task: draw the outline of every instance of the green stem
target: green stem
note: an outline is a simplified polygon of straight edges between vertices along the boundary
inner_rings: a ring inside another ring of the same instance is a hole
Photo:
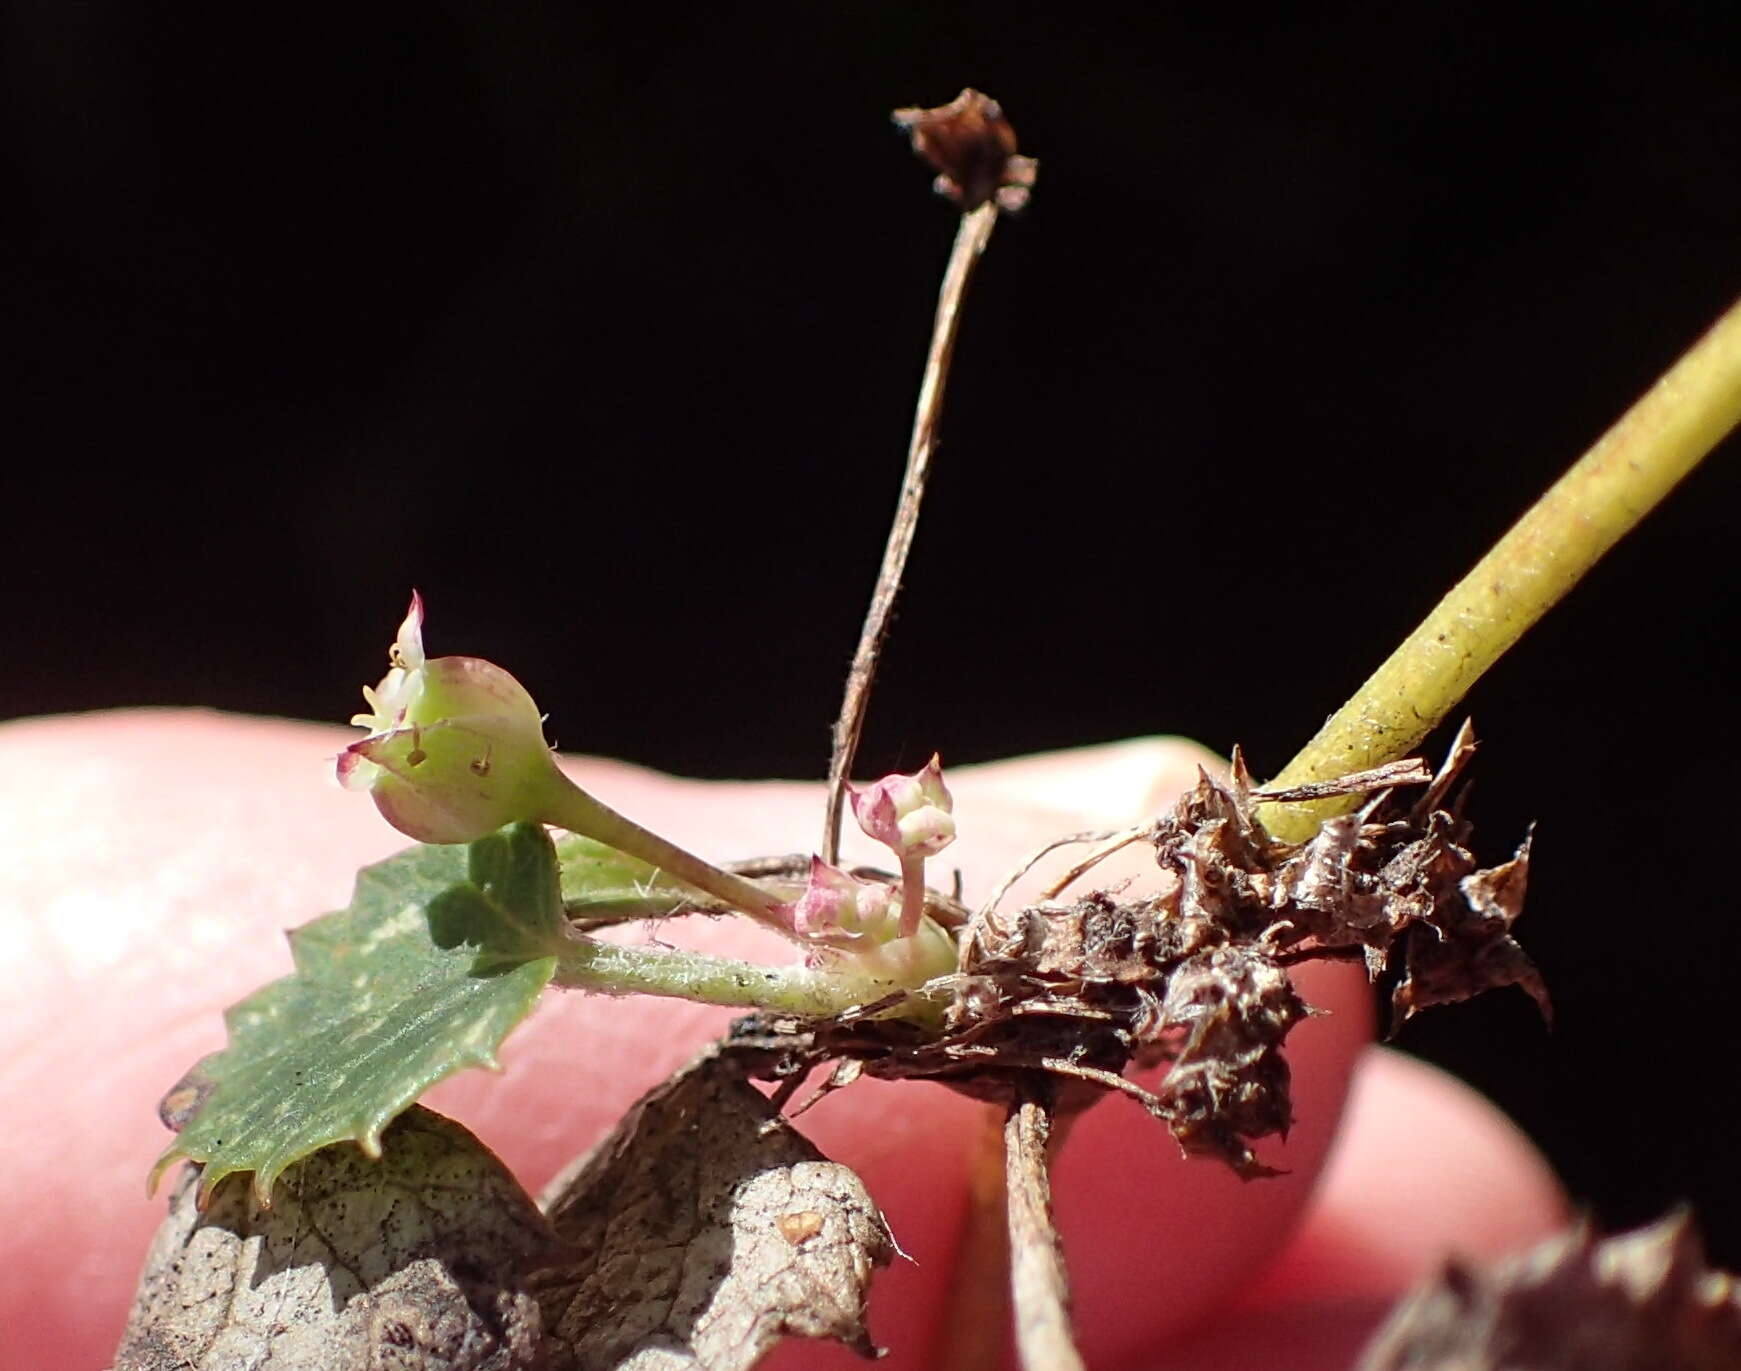
[[[562,783],[541,819],[629,854],[755,918],[790,938],[794,931],[773,912],[778,902],[774,894],[750,881],[715,866],[623,816],[557,773]]]
[[[898,986],[853,973],[846,965],[777,967],[717,957],[682,949],[640,945],[629,946],[578,938],[568,943],[559,955],[555,985],[617,995],[640,993],[812,1018],[829,1017],[855,1006],[873,1002],[899,990]],[[910,996],[906,1004],[889,1010],[892,1016],[925,1017],[932,1009],[922,996]]]
[[[1271,783],[1276,788],[1342,776],[1405,757],[1454,708],[1477,679],[1741,420],[1741,302],[1737,302],[1502,538]],[[1259,815],[1272,834],[1294,842],[1309,838],[1324,819],[1353,806],[1358,797],[1264,806]]]

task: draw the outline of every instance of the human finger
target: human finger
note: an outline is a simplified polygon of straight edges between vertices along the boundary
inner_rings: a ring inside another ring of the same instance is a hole
[[[1405,1291],[1435,1276],[1448,1256],[1484,1262],[1522,1250],[1564,1227],[1568,1219],[1565,1193],[1543,1157],[1493,1104],[1445,1072],[1389,1049],[1373,1047],[1361,1056],[1336,1144],[1299,1229],[1266,1271],[1217,1317],[1167,1344],[1156,1343],[1119,1364],[1133,1371],[1238,1371],[1258,1365],[1277,1371],[1345,1371]]]
[[[404,845],[362,804],[319,783],[319,765],[347,735],[310,726],[186,713],[140,713],[13,724],[0,732],[0,807],[28,859],[14,884],[9,923],[36,974],[14,1005],[19,1032],[0,1069],[0,1098],[25,1103],[25,1130],[37,1132],[7,1216],[11,1244],[38,1257],[9,1291],[6,1324],[64,1358],[70,1338],[106,1356],[158,1205],[139,1200],[138,1174],[163,1141],[150,1117],[157,1094],[191,1061],[222,1043],[217,1010],[288,967],[277,931],[344,903],[355,867]],[[469,1073],[437,1091],[432,1103],[463,1118],[534,1187],[719,1027],[725,1013],[679,1003],[560,996],[508,1043],[504,1078]],[[976,1107],[937,1088],[864,1085],[817,1110],[808,1126],[824,1149],[859,1167],[929,1271],[914,1289],[894,1292],[910,1347],[926,1346],[944,1300],[936,1272],[947,1268],[965,1194],[962,1142],[976,1128]],[[959,844],[967,880],[981,888],[1038,838],[1149,814],[1192,778],[1200,753],[1184,744],[1151,742],[951,774],[964,819],[983,824],[981,842]],[[804,846],[818,816],[817,787],[676,782],[612,763],[579,763],[580,776],[616,804],[716,858]],[[743,956],[759,935],[735,920],[703,927],[700,942]],[[1294,1201],[1278,1192],[1254,1207],[1264,1220]],[[1144,1148],[1168,1148],[1144,1117]]]

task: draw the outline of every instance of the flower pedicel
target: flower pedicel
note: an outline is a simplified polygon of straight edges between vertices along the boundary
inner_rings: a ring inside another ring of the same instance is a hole
[[[422,843],[470,843],[517,820],[545,823],[591,838],[642,860],[744,912],[786,932],[786,926],[774,913],[776,897],[752,882],[718,868],[635,823],[593,798],[561,772],[543,737],[542,716],[528,692],[507,670],[483,659],[459,656],[426,659],[422,642],[423,602],[415,591],[390,653],[391,668],[375,688],[363,688],[368,709],[350,721],[371,731],[337,758],[337,779],[348,789],[369,791],[384,818],[397,829]]]

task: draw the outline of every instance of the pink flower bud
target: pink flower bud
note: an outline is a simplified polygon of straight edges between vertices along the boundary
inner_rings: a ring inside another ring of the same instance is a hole
[[[813,856],[806,888],[800,898],[788,907],[793,926],[799,934],[820,939],[845,935],[849,938],[869,937],[880,942],[895,933],[892,906],[895,892],[886,885],[861,881]]]
[[[934,856],[955,840],[955,824],[952,813],[953,800],[943,781],[939,756],[934,755],[924,768],[912,775],[894,773],[868,786],[850,791],[854,815],[865,833],[890,848],[904,860]]]
[[[459,656],[425,660],[422,642],[423,604],[416,592],[390,652],[391,669],[375,688],[363,688],[369,711],[353,716],[352,723],[372,730],[368,737],[350,746],[338,757],[337,777],[346,788],[369,791],[387,822],[418,841],[437,843],[470,842],[511,822],[538,818],[549,804],[553,786],[565,785],[544,742],[541,713],[522,685],[507,670],[481,659]]]

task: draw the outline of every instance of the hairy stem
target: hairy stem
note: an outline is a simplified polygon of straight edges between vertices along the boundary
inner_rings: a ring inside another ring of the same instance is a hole
[[[1269,784],[1280,789],[1361,771],[1405,756],[1451,711],[1480,676],[1741,421],[1741,302],[1737,302],[1504,536]],[[1258,816],[1274,835],[1294,842],[1309,838],[1324,819],[1354,806],[1358,796],[1262,806]]]
[[[853,1007],[882,999],[900,987],[855,972],[849,964],[779,967],[716,957],[683,949],[645,945],[623,945],[575,937],[559,953],[554,985],[616,995],[644,994],[807,1017],[830,1017]],[[930,1010],[915,997],[908,997],[921,1017]],[[890,1017],[902,1017],[902,1005],[889,1009]]]
[[[986,248],[999,213],[996,202],[988,202],[962,216],[941,285],[931,341],[922,380],[896,514],[887,539],[884,556],[849,674],[839,717],[834,728],[821,856],[830,865],[838,862],[843,802],[888,624],[912,543],[937,434],[963,300],[976,263]]]

